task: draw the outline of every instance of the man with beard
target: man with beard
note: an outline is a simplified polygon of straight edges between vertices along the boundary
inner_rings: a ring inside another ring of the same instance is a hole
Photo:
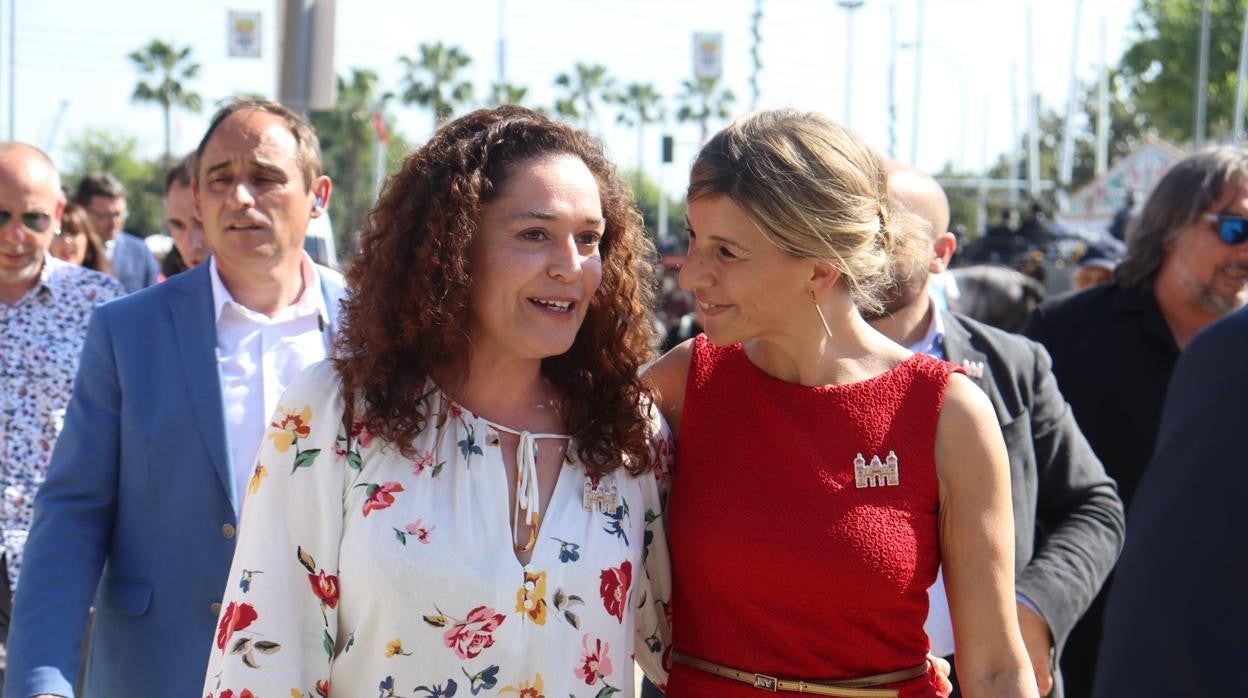
[[[949,210],[946,197],[936,180],[917,170],[897,168],[890,173],[889,187],[892,198],[931,224],[927,262],[912,269],[894,269],[897,280],[885,299],[884,315],[869,318],[876,329],[903,346],[961,365],[992,400],[1010,457],[1019,622],[1041,695],[1062,696],[1062,681],[1055,660],[1060,655],[1067,633],[1090,603],[1111,570],[1123,542],[1123,512],[1113,484],[1080,431],[1052,376],[1048,354],[1038,344],[955,313],[938,309],[927,292],[930,274],[943,272],[956,247],[955,237],[948,232]],[[942,578],[930,589],[931,605],[926,626],[934,655],[945,656],[954,654],[953,632]]]
[[[1136,488],[1151,458],[1169,380],[1181,352],[1201,329],[1248,302],[1248,155],[1242,147],[1222,146],[1195,153],[1172,166],[1158,183],[1127,231],[1127,255],[1114,271],[1114,282],[1050,301],[1035,310],[1024,333],[1045,345],[1053,358],[1054,373],[1094,451],[1117,482],[1128,511]],[[1072,633],[1063,668],[1073,695],[1091,694],[1103,614],[1103,593]]]

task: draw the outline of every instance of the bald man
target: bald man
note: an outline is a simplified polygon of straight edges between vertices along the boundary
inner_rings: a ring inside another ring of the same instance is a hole
[[[12,588],[17,583],[23,549],[32,518],[35,489],[44,480],[53,444],[59,434],[90,315],[97,305],[125,294],[121,284],[109,276],[61,261],[47,252],[59,229],[65,203],[56,169],[44,152],[20,142],[0,143],[0,392],[5,401],[0,413],[0,481],[4,485],[0,516],[3,537],[0,549],[0,643],[6,642]]]
[[[923,236],[929,254],[910,269],[896,269],[898,280],[886,298],[884,314],[870,319],[874,327],[904,347],[961,365],[988,395],[998,415],[1010,459],[1015,533],[1016,585],[1019,621],[1041,695],[1063,696],[1057,660],[1068,632],[1091,602],[1109,574],[1123,543],[1123,508],[1114,485],[1079,430],[1051,372],[1050,357],[1040,345],[953,312],[938,309],[927,291],[931,275],[943,272],[956,248],[956,239],[948,232],[949,208],[945,194],[934,178],[914,169],[895,167],[890,171],[889,190],[895,201],[924,219],[931,228],[908,233]],[[942,580],[931,588],[931,609],[927,626],[933,655],[954,655],[954,640]]]

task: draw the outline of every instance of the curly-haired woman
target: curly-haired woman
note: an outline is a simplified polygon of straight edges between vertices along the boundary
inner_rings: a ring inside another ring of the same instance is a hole
[[[639,369],[649,357],[652,330],[646,316],[652,290],[638,277],[650,251],[631,199],[593,138],[525,109],[502,107],[475,112],[447,124],[392,177],[368,221],[348,279],[354,293],[344,305],[337,358],[306,371],[285,393],[256,464],[205,689],[208,695],[326,695],[419,695],[605,695],[632,690],[632,657],[656,668],[666,646],[667,557],[657,482],[673,452],[660,417],[645,404]]]
[[[705,144],[692,169],[688,195],[689,254],[679,281],[695,294],[703,335],[677,346],[650,369],[660,405],[678,436],[677,471],[668,516],[673,567],[671,698],[757,696],[759,688],[834,696],[925,698],[948,695],[949,684],[926,658],[927,590],[943,563],[958,646],[958,673],[965,696],[1035,696],[1036,686],[1018,628],[1013,583],[1013,541],[1008,460],[995,414],[986,396],[951,364],[911,353],[876,332],[858,312],[878,305],[894,262],[916,254],[919,236],[905,232],[919,221],[891,204],[883,162],[861,139],[822,116],[786,110],[754,114],[727,127]]]

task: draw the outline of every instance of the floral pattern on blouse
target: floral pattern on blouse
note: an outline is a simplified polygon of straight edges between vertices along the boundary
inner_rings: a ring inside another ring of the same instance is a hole
[[[413,459],[355,425],[345,429],[336,373],[325,361],[306,370],[283,395],[257,458],[203,692],[208,698],[354,696],[441,698],[480,696],[604,698],[632,695],[634,659],[657,681],[666,681],[670,575],[664,523],[665,492],[674,452],[666,425],[652,408],[654,471],[635,477],[622,470],[597,479],[587,475],[573,444],[541,520],[530,564],[520,564],[514,552],[507,481],[498,431],[508,431],[470,413],[435,391],[428,402],[433,417],[415,442]],[[613,507],[589,505],[588,493],[608,492]]]
[[[1,549],[8,557],[9,584],[17,585],[22,551],[32,521],[34,496],[44,481],[54,444],[62,428],[90,317],[96,306],[125,294],[123,286],[112,277],[47,256],[38,284],[12,306],[0,302],[0,484],[4,488],[0,500],[0,530],[3,540]]]

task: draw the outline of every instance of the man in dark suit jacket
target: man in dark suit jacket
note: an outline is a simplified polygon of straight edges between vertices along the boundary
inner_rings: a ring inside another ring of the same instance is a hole
[[[75,192],[74,201],[86,209],[94,228],[105,244],[105,249],[111,263],[113,275],[120,280],[129,294],[155,284],[159,277],[159,265],[142,239],[123,230],[127,212],[125,190],[119,181],[106,172],[92,172],[84,176]]]
[[[1134,499],[1127,543],[1110,591],[1094,695],[1098,698],[1245,695],[1244,679],[1236,669],[1244,658],[1244,630],[1248,624],[1248,560],[1242,542],[1248,527],[1242,511],[1244,491],[1248,490],[1248,470],[1243,467],[1244,396],[1248,393],[1248,365],[1242,358],[1248,342],[1248,312],[1241,311],[1211,325],[1193,340],[1177,363],[1164,407],[1157,449]]]
[[[1151,456],[1170,377],[1181,351],[1198,331],[1248,302],[1248,229],[1240,217],[1248,215],[1248,151],[1224,145],[1194,154],[1173,165],[1153,189],[1138,216],[1132,219],[1125,259],[1115,268],[1115,282],[1051,300],[1035,310],[1024,333],[1043,344],[1052,356],[1056,378],[1089,442],[1118,486],[1129,515],[1134,494]],[[1088,695],[1092,688],[1104,609],[1103,593],[1072,632],[1063,668],[1073,695]]]
[[[898,260],[897,280],[885,300],[885,315],[870,319],[878,330],[903,346],[961,365],[989,397],[997,413],[1010,460],[1019,620],[1041,695],[1063,696],[1062,681],[1055,660],[1061,654],[1066,635],[1097,593],[1117,558],[1123,539],[1123,509],[1113,483],[1076,425],[1052,375],[1048,355],[1038,344],[958,314],[936,308],[927,290],[929,274],[944,271],[957,243],[947,229],[949,214],[945,193],[931,177],[916,170],[897,168],[890,174],[889,187],[893,198],[931,224],[930,237],[899,223],[897,233],[921,236],[926,253],[920,260]],[[946,601],[939,583],[933,589],[933,612],[927,624],[935,653],[953,652]]]

